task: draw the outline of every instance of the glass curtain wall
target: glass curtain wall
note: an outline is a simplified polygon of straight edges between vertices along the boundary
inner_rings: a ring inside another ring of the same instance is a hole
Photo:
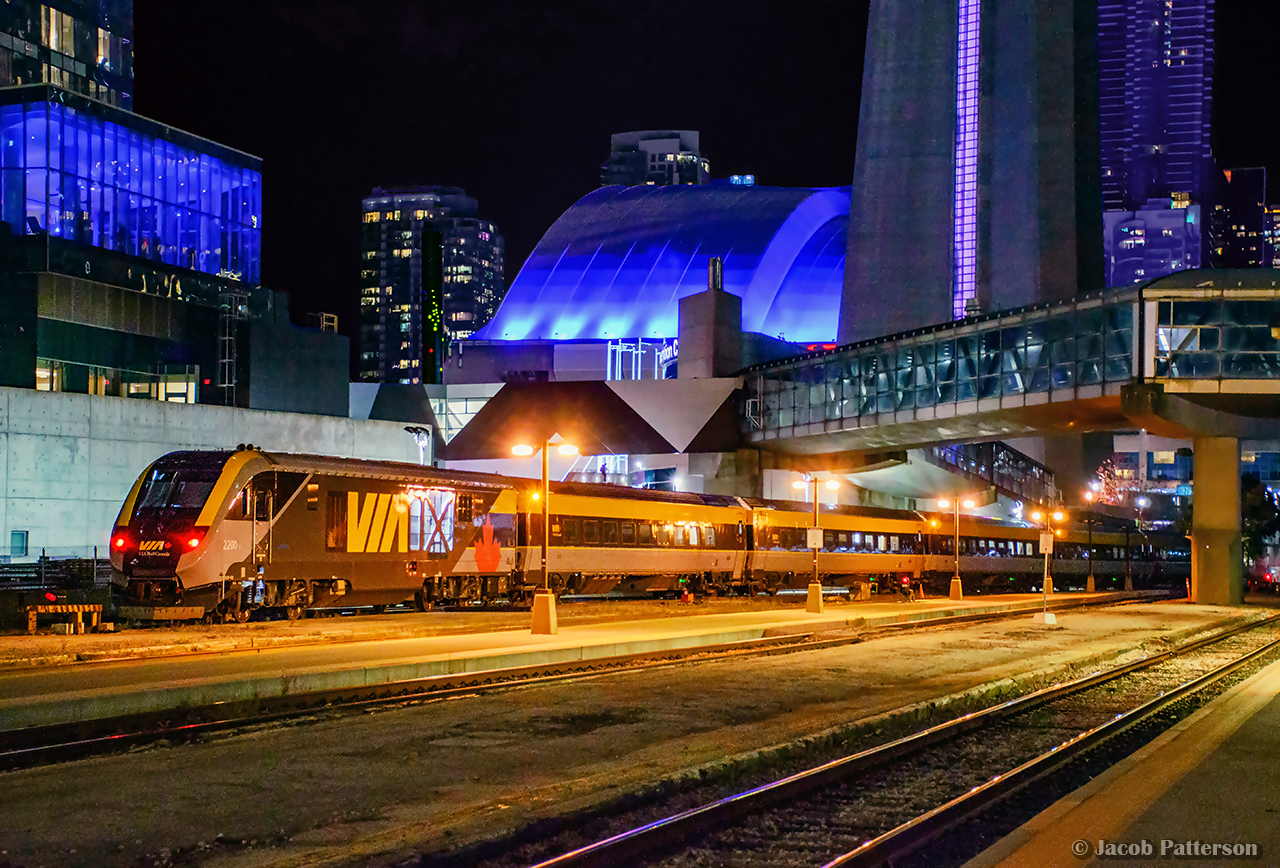
[[[89,114],[74,107],[47,102],[0,106],[0,215],[16,234],[47,232],[53,236],[207,273],[231,277],[252,285],[260,284],[261,173]]]

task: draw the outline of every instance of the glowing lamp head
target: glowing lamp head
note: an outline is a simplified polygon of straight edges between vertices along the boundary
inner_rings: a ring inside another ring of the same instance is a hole
[[[803,490],[807,487],[807,483],[802,480],[795,480],[793,483],[793,488],[797,490]]]
[[[531,496],[534,501],[536,501],[540,500],[540,492],[534,491]]]
[[[939,508],[943,509],[947,509],[951,507],[951,502],[947,499],[944,498],[937,501]]]
[[[1034,511],[1030,514],[1033,521],[1039,521],[1043,519],[1043,514],[1039,511]]]
[[[1052,516],[1055,521],[1062,521],[1064,517],[1064,513],[1060,511],[1055,511]]]
[[[1084,497],[1086,501],[1091,503],[1094,499],[1095,495],[1092,490],[1088,490],[1084,492]]]
[[[935,527],[939,526],[939,522],[935,519],[934,519],[930,521],[930,526]]]
[[[835,479],[830,479],[826,481],[825,485],[827,489],[832,491],[840,489],[840,482]]]
[[[579,450],[577,446],[569,443],[561,443],[557,448],[558,453],[563,456],[568,456],[577,455]]]
[[[1139,497],[1136,501],[1137,506],[1141,508],[1147,508],[1150,504],[1150,500],[1146,497]]]
[[[962,502],[962,506],[965,508],[970,509],[974,508],[976,504],[972,499],[967,499]]]
[[[513,455],[521,457],[526,457],[531,455],[535,452],[532,446],[525,444],[519,444],[512,447],[512,451]]]

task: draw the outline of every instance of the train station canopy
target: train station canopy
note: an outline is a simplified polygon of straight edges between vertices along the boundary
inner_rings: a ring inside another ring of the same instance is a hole
[[[583,455],[648,454],[727,451],[737,447],[737,408],[733,397],[740,383],[735,377],[685,380],[515,382],[506,384],[445,448],[443,457],[450,461],[474,459],[510,459],[513,444],[537,444],[558,435],[575,444]]]
[[[551,226],[517,275],[495,317],[474,336],[482,340],[593,340],[678,337],[678,299],[707,289],[707,264],[712,256],[723,257],[723,288],[742,297],[742,328],[797,343],[828,342],[835,339],[843,280],[851,188],[786,188],[715,183],[698,186],[612,186],[600,188],[577,201]]]

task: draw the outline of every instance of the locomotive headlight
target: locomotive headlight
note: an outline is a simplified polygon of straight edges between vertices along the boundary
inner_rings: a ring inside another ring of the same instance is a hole
[[[119,550],[123,550],[127,543],[127,537],[123,534],[119,534],[112,538],[112,548]]]
[[[181,536],[181,546],[184,551],[193,551],[199,547],[207,533],[207,528],[195,528]]]

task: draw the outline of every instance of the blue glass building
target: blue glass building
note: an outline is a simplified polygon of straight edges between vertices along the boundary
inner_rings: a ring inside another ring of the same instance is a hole
[[[705,290],[708,260],[715,255],[723,258],[724,289],[742,297],[742,329],[798,342],[825,342],[835,339],[843,283],[850,188],[779,188],[715,182],[699,186],[609,186],[593,191],[569,208],[549,229],[517,275],[493,320],[474,337],[483,340],[596,340],[670,338],[678,336],[678,299]]]
[[[15,234],[45,234],[49,236],[209,274],[221,275],[252,285],[260,284],[261,203],[261,162],[258,158],[163,125],[115,107],[46,86],[0,89],[0,216]]]

